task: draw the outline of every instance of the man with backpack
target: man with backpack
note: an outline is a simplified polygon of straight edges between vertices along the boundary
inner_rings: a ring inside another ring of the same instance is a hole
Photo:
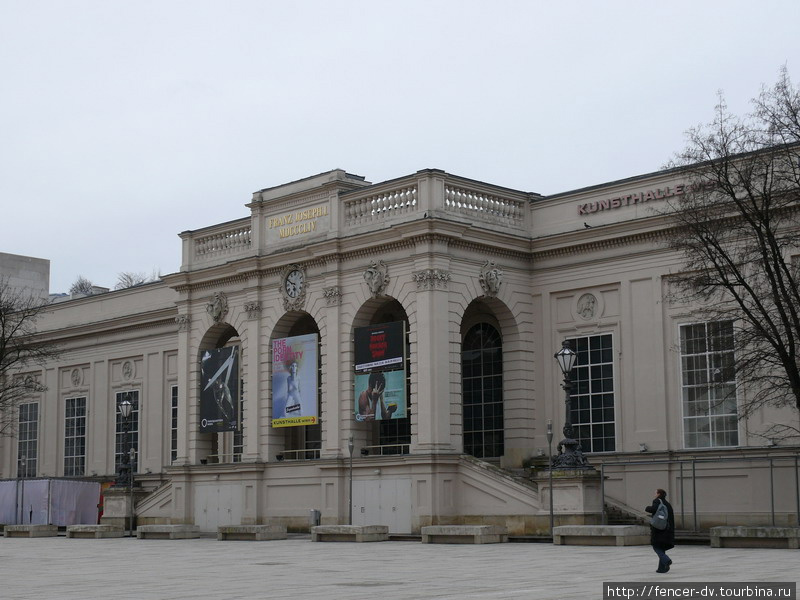
[[[651,505],[645,508],[646,512],[652,515],[651,522],[651,545],[659,558],[658,573],[664,573],[668,572],[673,561],[667,556],[666,551],[674,548],[674,540],[675,525],[673,508],[666,500],[666,491],[659,488]]]

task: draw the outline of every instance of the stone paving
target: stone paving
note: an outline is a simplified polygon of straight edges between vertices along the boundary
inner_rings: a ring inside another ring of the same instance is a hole
[[[0,538],[0,596],[3,600],[100,599],[296,599],[398,600],[403,599],[533,599],[556,600],[602,598],[603,581],[702,582],[774,582],[797,581],[800,577],[800,551],[773,549],[713,549],[707,546],[680,546],[670,552],[675,564],[669,574],[655,574],[657,559],[649,546],[623,547],[594,547],[512,543],[477,545],[423,544],[419,542],[337,543],[314,543],[306,536],[274,541],[218,541],[209,537],[188,540],[76,539],[59,538]]]

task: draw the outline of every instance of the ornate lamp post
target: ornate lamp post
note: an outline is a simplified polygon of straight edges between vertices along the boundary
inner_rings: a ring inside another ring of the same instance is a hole
[[[352,513],[353,501],[353,460],[354,442],[352,434],[348,439],[349,463],[349,517],[348,524],[353,525]]]
[[[570,375],[577,358],[575,352],[564,339],[561,349],[554,355],[564,376],[562,387],[565,391],[565,423],[563,429],[564,439],[560,441],[557,447],[559,453],[552,462],[551,469],[592,469],[582,451],[579,443],[574,437],[574,432],[571,422],[571,410],[572,406],[571,397],[572,384]]]

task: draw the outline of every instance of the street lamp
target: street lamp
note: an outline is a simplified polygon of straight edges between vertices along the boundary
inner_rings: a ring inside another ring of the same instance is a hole
[[[549,507],[550,529],[550,535],[553,536],[554,522],[553,495],[553,468],[552,445],[553,435],[552,420],[548,419],[546,423],[546,435],[548,443],[548,447],[549,467],[548,471],[549,489]]]
[[[572,384],[570,375],[577,358],[575,351],[570,347],[568,342],[564,339],[561,349],[554,355],[564,376],[564,380],[562,386],[565,391],[565,421],[563,429],[564,439],[560,441],[557,447],[559,453],[551,465],[551,469],[592,469],[583,453],[579,443],[574,437],[574,432],[571,421],[571,413],[572,405],[571,394]]]
[[[354,442],[352,434],[348,439],[349,463],[349,517],[348,524],[353,525],[352,513],[353,503],[353,460]]]
[[[128,452],[130,459],[129,465],[131,465],[129,490],[130,516],[129,520],[130,526],[130,532],[129,537],[133,537],[134,519],[135,514],[134,511],[134,497],[133,493],[134,483],[132,467],[135,463],[136,455],[136,449],[132,446]]]

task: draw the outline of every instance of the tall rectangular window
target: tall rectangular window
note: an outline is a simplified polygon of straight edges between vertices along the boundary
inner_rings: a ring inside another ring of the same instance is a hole
[[[570,378],[573,384],[571,395],[572,401],[571,419],[576,437],[584,452],[609,452],[615,450],[615,399],[613,357],[613,340],[611,334],[600,334],[569,339],[570,345],[578,356]]]
[[[86,438],[86,417],[87,413],[86,402],[86,397],[65,398],[65,435],[64,476],[83,476],[85,472]]]
[[[38,447],[38,402],[20,404],[19,409],[18,432],[18,477],[35,477],[37,469]]]
[[[134,458],[130,465],[132,474],[138,471],[139,450],[138,446],[139,424],[139,392],[135,390],[116,392],[116,428],[115,451],[115,468],[118,470],[121,464],[123,453],[129,453],[131,448],[136,450]],[[124,432],[125,422],[120,411],[120,403],[126,399],[132,403],[131,413],[128,420],[130,425],[128,435],[127,446],[125,443],[125,434]]]
[[[689,324],[680,326],[680,338],[684,443],[687,448],[738,446],[738,420],[735,373],[733,321],[728,321]]]
[[[173,464],[177,460],[178,450],[178,386],[174,384],[171,388],[171,418],[170,441],[170,460]]]

